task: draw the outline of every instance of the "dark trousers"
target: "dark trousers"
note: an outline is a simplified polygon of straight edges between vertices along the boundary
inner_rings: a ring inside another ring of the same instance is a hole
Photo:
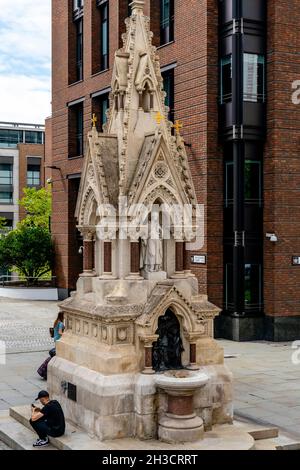
[[[53,437],[59,437],[48,425],[43,419],[38,420],[33,422],[30,418],[30,423],[35,432],[37,433],[40,439],[45,440],[48,436]]]

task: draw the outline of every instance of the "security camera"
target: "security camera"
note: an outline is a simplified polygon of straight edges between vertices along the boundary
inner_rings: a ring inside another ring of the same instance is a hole
[[[270,241],[274,243],[278,241],[278,236],[277,238],[276,234],[272,233],[267,233],[266,236],[267,239],[268,237]]]
[[[49,185],[53,183],[53,182],[52,178],[48,178],[47,180],[47,184],[49,184]]]

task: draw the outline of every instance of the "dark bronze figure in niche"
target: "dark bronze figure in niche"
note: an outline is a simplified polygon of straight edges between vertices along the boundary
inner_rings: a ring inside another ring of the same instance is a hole
[[[184,350],[182,340],[180,334],[180,324],[175,314],[169,308],[163,316],[158,319],[158,327],[155,333],[159,335],[158,341],[153,344],[153,367],[156,372],[176,369],[174,370],[182,369],[182,361],[181,357]]]

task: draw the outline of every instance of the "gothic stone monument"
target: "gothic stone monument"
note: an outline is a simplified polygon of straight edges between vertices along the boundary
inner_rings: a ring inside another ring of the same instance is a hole
[[[174,137],[166,106],[159,61],[149,28],[149,19],[143,15],[143,1],[132,1],[132,17],[126,20],[127,31],[123,38],[124,47],[116,52],[108,120],[103,133],[98,133],[95,125],[89,133],[76,212],[78,227],[84,238],[84,271],[77,282],[77,290],[59,306],[65,312],[66,330],[61,341],[57,345],[57,355],[49,365],[48,389],[62,403],[67,418],[101,440],[131,437],[142,440],[159,438],[169,442],[197,440],[215,424],[232,423],[232,377],[223,362],[223,351],[213,339],[213,320],[220,310],[207,301],[206,295],[199,295],[197,279],[185,266],[187,240],[191,241],[188,233],[176,238],[176,224],[171,217],[171,237],[164,239],[160,212],[152,212],[150,216],[139,218],[143,222],[141,231],[130,230],[126,237],[119,236],[125,224],[132,224],[132,214],[120,210],[126,197],[128,207],[142,205],[151,211],[154,206],[196,206],[196,196],[184,143],[177,128]]]

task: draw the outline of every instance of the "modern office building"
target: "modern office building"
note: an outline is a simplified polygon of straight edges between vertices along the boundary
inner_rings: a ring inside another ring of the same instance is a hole
[[[26,187],[34,187],[38,188],[44,185],[44,151],[45,129],[44,125],[0,122],[0,217],[5,218],[7,227],[14,229],[24,214],[18,204],[23,195],[23,189]]]
[[[183,124],[182,133],[185,139],[199,203],[205,206],[205,245],[199,253],[205,257],[193,258],[194,253],[186,252],[186,262],[198,278],[201,293],[208,295],[209,300],[222,308],[222,313],[216,323],[216,335],[238,340],[268,339],[277,341],[297,339],[300,334],[300,107],[292,101],[293,83],[299,79],[300,12],[297,0],[145,0],[144,12],[150,17],[150,26],[160,58],[170,120],[179,119]],[[108,106],[114,54],[122,45],[122,35],[125,31],[125,19],[131,13],[130,0],[52,0],[53,20],[53,49],[52,150],[53,207],[52,230],[56,245],[56,273],[61,298],[65,297],[74,289],[77,278],[82,269],[82,258],[79,253],[82,242],[76,228],[74,214],[81,173],[87,133],[90,128],[92,115],[96,113],[98,130],[102,130]]]

